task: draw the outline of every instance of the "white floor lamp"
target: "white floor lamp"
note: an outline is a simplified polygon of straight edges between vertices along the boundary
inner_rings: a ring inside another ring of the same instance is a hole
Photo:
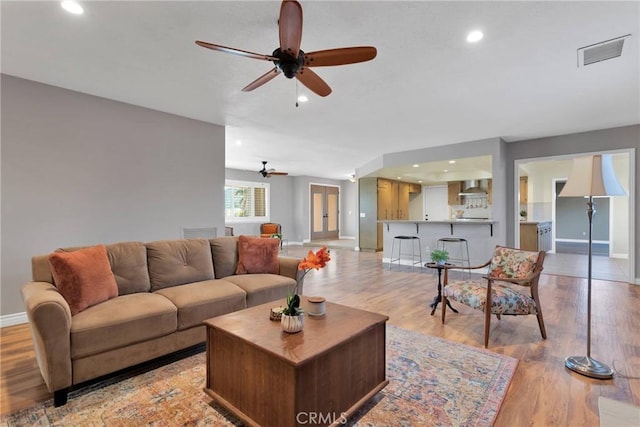
[[[625,195],[624,191],[617,179],[613,167],[611,155],[594,155],[574,159],[571,172],[565,185],[558,197],[583,197],[588,198],[587,203],[588,207],[587,214],[589,223],[588,260],[588,272],[587,347],[586,356],[570,356],[565,359],[565,366],[569,369],[582,375],[594,378],[603,379],[612,378],[613,373],[610,367],[592,358],[590,354],[591,338],[591,311],[592,267],[592,238],[593,216],[596,212],[594,205],[593,197]]]

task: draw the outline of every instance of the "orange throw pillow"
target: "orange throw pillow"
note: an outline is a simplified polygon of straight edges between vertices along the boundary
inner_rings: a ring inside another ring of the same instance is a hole
[[[238,239],[238,254],[239,256],[236,274],[251,274],[262,273],[279,274],[279,266],[278,251],[280,243],[280,239],[266,239],[241,235]]]
[[[90,307],[118,296],[117,284],[109,262],[105,245],[100,245],[69,252],[55,252],[49,255],[49,261],[56,286],[69,305],[72,316]]]

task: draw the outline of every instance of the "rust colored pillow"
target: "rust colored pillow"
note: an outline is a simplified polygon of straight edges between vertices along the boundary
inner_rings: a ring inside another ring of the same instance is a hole
[[[280,239],[266,239],[241,235],[238,239],[238,252],[239,258],[236,270],[236,274],[251,274],[262,273],[279,274],[279,266],[278,251],[280,243]]]
[[[105,245],[99,245],[68,252],[55,252],[49,255],[49,261],[56,286],[69,305],[72,316],[92,306],[118,296],[118,290],[116,281],[111,269]]]

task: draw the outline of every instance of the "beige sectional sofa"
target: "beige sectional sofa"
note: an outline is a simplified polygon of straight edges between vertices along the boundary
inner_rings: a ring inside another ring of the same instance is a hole
[[[48,389],[54,393],[54,405],[59,406],[65,404],[71,386],[201,343],[205,342],[205,327],[201,324],[205,319],[264,303],[284,298],[288,291],[302,275],[298,270],[299,259],[279,257],[279,274],[235,274],[238,261],[238,237],[221,237],[209,240],[195,239],[160,241],[147,243],[127,242],[105,245],[111,268],[117,284],[118,293],[116,297],[92,306],[72,316],[68,303],[55,286],[48,255],[36,256],[32,259],[33,281],[24,285],[22,291],[33,339],[38,364]],[[72,251],[80,248],[58,249],[58,251]]]

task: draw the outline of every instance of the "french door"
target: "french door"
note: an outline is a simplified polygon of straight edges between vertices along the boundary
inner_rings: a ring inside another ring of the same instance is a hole
[[[310,236],[312,240],[339,239],[339,188],[330,186],[311,185],[311,231]]]

